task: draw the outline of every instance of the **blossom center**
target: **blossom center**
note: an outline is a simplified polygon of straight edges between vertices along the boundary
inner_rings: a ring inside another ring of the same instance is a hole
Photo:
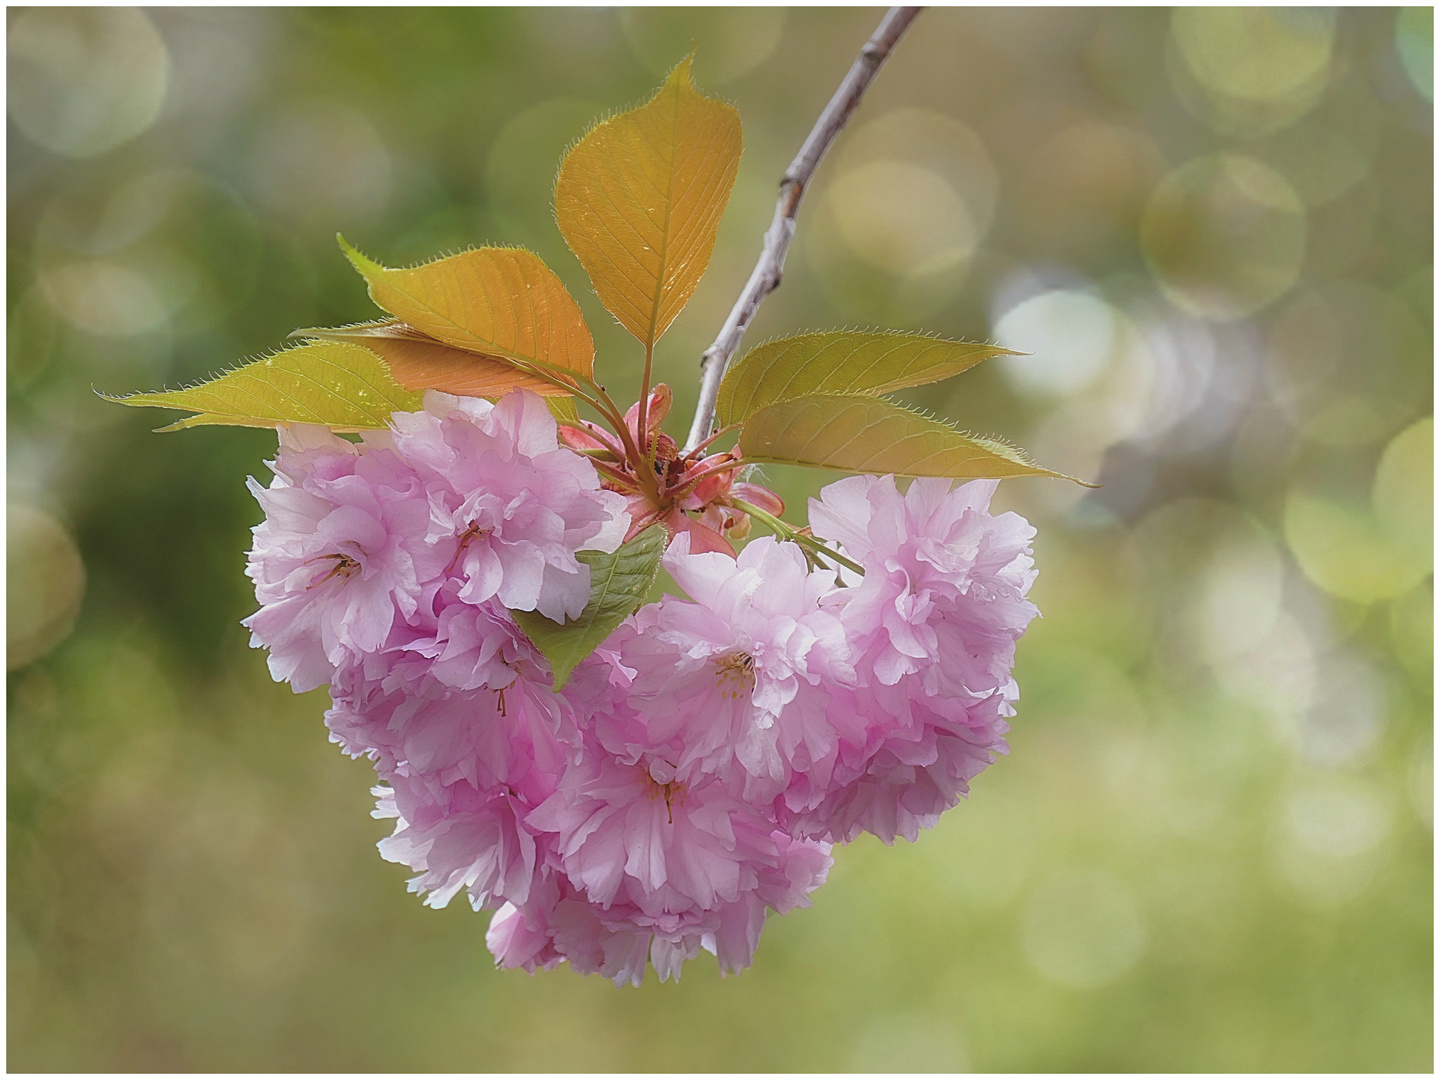
[[[724,699],[736,699],[751,692],[755,688],[754,658],[744,651],[736,651],[715,660],[717,674],[716,685]]]
[[[669,823],[673,825],[673,810],[676,805],[684,806],[686,787],[682,782],[674,780],[661,784],[646,773],[645,778],[647,789],[646,793],[650,799],[663,798],[667,809],[667,818]]]
[[[493,527],[489,528],[482,527],[476,522],[471,522],[465,530],[458,536],[458,546],[455,554],[446,570],[447,573],[452,572],[465,552],[470,542],[477,539],[483,539],[489,536],[495,531]]]
[[[307,590],[318,586],[334,577],[338,576],[345,579],[361,569],[360,563],[350,556],[342,553],[332,553],[309,559],[306,563],[312,563],[324,560],[333,560],[333,566],[322,578],[308,586]]]

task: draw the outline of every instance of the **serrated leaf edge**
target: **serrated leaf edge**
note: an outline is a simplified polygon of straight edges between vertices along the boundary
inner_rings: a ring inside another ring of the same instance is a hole
[[[997,436],[985,436],[964,430],[951,421],[928,411],[909,406],[883,395],[856,393],[831,393],[827,394],[808,394],[769,403],[746,419],[745,424],[768,408],[810,399],[840,399],[863,403],[884,402],[904,412],[936,424],[969,441],[998,448],[1010,455],[1017,464],[1036,471],[1039,476],[1069,480],[1088,488],[1095,489],[1102,486],[1039,466],[1027,452]],[[866,470],[813,464],[789,459],[746,453],[746,460],[758,463],[784,464],[812,468],[827,468],[842,472],[862,474]],[[741,438],[744,434],[742,425]]]
[[[826,330],[802,330],[791,333],[775,335],[752,346],[740,357],[728,366],[717,393],[717,417],[719,404],[724,398],[726,384],[752,354],[772,344],[808,337],[848,334],[865,334],[889,337],[900,337],[909,340],[924,339],[943,344],[972,345],[994,350],[996,355],[1026,356],[1030,354],[1010,349],[988,341],[969,341],[946,338],[937,332],[900,330],[892,328],[842,327]],[[860,390],[825,395],[805,394],[777,398],[766,404],[771,405],[810,396],[843,396],[847,394],[875,398],[892,391],[876,391],[871,394]],[[935,382],[955,377],[966,372],[958,372]],[[731,419],[731,424],[745,422]],[[977,366],[987,357],[972,366]]]
[[[313,423],[338,431],[380,430],[384,424],[371,428],[331,425],[322,420],[271,420],[261,417],[249,417],[244,420],[233,419],[228,414],[196,409],[190,406],[141,399],[163,395],[178,394],[204,388],[210,384],[291,351],[284,348],[242,359],[232,366],[175,389],[164,388],[150,391],[136,391],[126,394],[110,394],[91,387],[96,395],[107,401],[133,407],[148,407],[165,408],[192,413],[171,424],[155,429],[156,434],[197,426],[235,426],[272,427],[282,423]],[[386,393],[353,370],[328,359],[321,362],[337,367],[372,390],[379,400],[394,406],[390,412],[403,411]],[[352,346],[363,349],[388,373],[391,369],[383,357],[359,344]],[[201,417],[227,417],[228,423],[204,424]],[[316,384],[330,396],[339,397],[322,384]],[[290,372],[313,383],[314,379],[302,373]],[[235,387],[240,392],[255,397],[252,392],[242,387]],[[325,339],[307,339],[320,343],[326,343]],[[391,380],[399,386],[392,373]],[[303,347],[303,343],[292,348]]]

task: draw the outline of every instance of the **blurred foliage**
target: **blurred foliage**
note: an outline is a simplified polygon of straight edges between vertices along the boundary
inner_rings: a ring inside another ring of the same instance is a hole
[[[8,11],[9,1067],[19,1070],[1430,1070],[1432,1066],[1432,14],[1428,9],[928,10],[879,77],[807,195],[783,288],[766,303],[747,341],[815,326],[884,325],[992,341],[1020,351],[905,399],[1022,446],[1059,470],[1105,483],[1097,492],[1042,478],[1004,482],[997,500],[1036,522],[1040,620],[1021,643],[1012,754],[978,779],[971,799],[913,846],[850,845],[811,909],[770,921],[753,970],[724,982],[700,960],[679,984],[624,990],[562,970],[537,977],[493,971],[483,945],[485,915],[423,908],[372,846],[387,829],[369,818],[371,770],[325,743],[323,692],[293,698],[245,643],[247,530],[261,515],[243,486],[275,444],[265,431],[204,429],[157,437],[151,417],[94,396],[190,381],[278,345],[289,330],[372,317],[362,284],[332,243],[338,229],[392,266],[481,242],[529,245],[556,269],[583,306],[611,389],[637,383],[642,352],[602,310],[555,229],[550,206],[559,153],[596,117],[640,99],[695,40],[697,83],[740,107],[746,151],[709,273],[656,354],[681,436],[695,396],[697,362],[752,266],[782,171],[878,17],[878,10],[50,9]],[[771,478],[798,513],[823,478],[776,468]]]

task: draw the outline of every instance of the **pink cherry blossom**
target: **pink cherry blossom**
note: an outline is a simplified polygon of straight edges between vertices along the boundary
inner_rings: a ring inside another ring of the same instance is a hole
[[[460,890],[465,890],[476,910],[508,901],[523,904],[528,898],[537,872],[536,839],[523,820],[534,807],[507,785],[481,790],[463,780],[438,788],[402,774],[391,774],[388,787],[376,787],[377,807],[372,816],[397,820],[394,832],[378,844],[382,857],[420,872],[409,884],[411,891],[426,894],[426,905],[443,908]]]
[[[631,672],[625,708],[597,713],[597,737],[610,752],[634,762],[643,754],[664,756],[683,783],[701,775],[718,775],[736,796],[763,803],[785,788],[795,770],[828,769],[841,734],[859,738],[860,718],[829,710],[832,688],[853,683],[849,646],[841,620],[820,603],[834,587],[833,573],[809,571],[798,546],[763,537],[751,542],[737,558],[711,552],[690,555],[687,535],[673,541],[663,564],[694,601],[670,597],[643,609],[611,640],[621,670]]]
[[[424,413],[396,414],[394,422],[396,451],[416,468],[424,483],[431,514],[429,539],[438,549],[452,552],[451,569],[464,581],[458,599],[477,604],[495,598],[508,610],[536,610],[557,621],[578,616],[589,596],[589,568],[574,557],[578,550],[613,551],[621,542],[630,523],[623,495],[601,489],[596,469],[582,456],[558,445],[556,422],[541,397],[527,391],[512,392],[494,406],[478,399],[453,397],[429,391]]]
[[[892,477],[855,476],[828,486],[810,505],[810,523],[817,534],[835,542],[866,569],[863,582],[840,598],[847,626],[864,637],[869,666],[879,681],[892,686],[901,676],[925,671],[927,691],[937,694],[973,694],[1011,685],[1015,641],[1037,611],[1024,597],[1035,577],[1029,546],[1035,530],[1016,514],[989,515],[987,505],[999,481],[973,481],[951,491],[948,480],[919,479],[901,496]]]
[[[993,517],[987,509],[996,481],[974,481],[952,491],[947,480],[918,480],[901,496],[892,477],[856,476],[829,486],[809,505],[812,528],[863,564],[864,578],[826,598],[850,634],[859,684],[852,707],[867,719],[870,728],[864,745],[843,746],[833,783],[818,805],[807,807],[792,798],[783,816],[797,832],[846,842],[864,830],[889,843],[898,835],[912,840],[968,790],[968,781],[1006,748],[1002,737],[1019,691],[1011,675],[1016,641],[1038,611],[1025,597],[1035,577],[1029,546],[1035,530],[1013,512]]]
[[[593,466],[581,456],[558,446],[554,419],[538,396],[519,390],[497,404],[430,393],[426,413],[394,414],[391,432],[368,433],[359,445],[304,425],[283,428],[271,488],[250,484],[267,517],[257,528],[248,568],[262,609],[246,621],[254,645],[269,647],[272,674],[300,691],[322,685],[348,656],[381,650],[396,622],[429,617],[421,604],[451,575],[460,582],[454,598],[475,605],[494,598],[509,610],[538,610],[555,620],[579,614],[588,598],[589,569],[574,556],[579,549],[615,550],[629,525],[624,497],[601,489]]]
[[[518,676],[501,686],[456,689],[430,673],[427,659],[402,648],[384,654],[395,663],[383,677],[374,677],[374,665],[352,664],[337,670],[331,685],[332,706],[325,716],[333,738],[352,756],[366,755],[376,762],[382,777],[400,771],[441,785],[464,781],[483,791],[505,786],[539,799],[548,794],[551,779],[575,753],[579,737],[572,701],[551,691],[547,672],[534,678]]]
[[[332,703],[325,722],[344,752],[374,762],[378,816],[395,823],[380,853],[414,871],[409,887],[438,908],[463,892],[475,908],[497,908],[486,941],[500,966],[535,971],[564,964],[638,986],[649,969],[667,981],[704,950],[729,974],[750,965],[768,914],[803,906],[828,873],[831,845],[870,832],[887,843],[931,827],[1000,753],[1018,690],[1012,676],[1015,643],[1033,617],[1031,527],[1016,515],[988,513],[995,482],[915,481],[903,495],[892,477],[855,477],[829,486],[810,504],[812,529],[862,566],[864,574],[814,569],[796,544],[763,537],[732,553],[749,524],[734,498],[779,516],[784,504],[766,488],[735,482],[728,454],[689,463],[697,478],[665,513],[603,486],[592,462],[557,442],[557,426],[540,397],[516,391],[495,404],[429,392],[424,413],[395,414],[390,428],[353,442],[305,425],[283,428],[270,488],[250,483],[265,512],[248,564],[261,608],[247,620],[254,644],[269,647],[272,674],[301,690],[329,683]],[[522,632],[513,612],[534,610],[556,621],[579,615],[589,600],[590,571],[577,552],[614,549],[636,526],[661,517],[672,529],[664,566],[685,593],[642,607],[573,671],[563,693],[553,690],[550,663]],[[653,398],[649,418],[655,445],[668,396]],[[587,428],[566,429],[572,446],[601,439]]]
[[[252,632],[252,645],[269,648],[272,675],[299,692],[323,685],[346,656],[380,649],[396,622],[418,611],[423,583],[443,570],[442,554],[428,542],[429,510],[418,479],[381,440],[358,447],[321,429],[282,427],[273,483],[267,491],[251,480],[250,486],[266,513],[266,520],[256,527],[247,572],[254,582],[261,609],[244,622]]]
[[[602,752],[590,755],[565,773],[555,794],[530,814],[524,823],[538,833],[554,864],[553,883],[497,914],[490,935],[492,949],[503,966],[543,967],[562,957],[579,972],[599,971],[619,983],[641,983],[648,961],[662,980],[679,977],[681,966],[703,949],[717,955],[723,973],[738,971],[751,963],[768,908],[782,913],[808,903],[807,895],[822,883],[831,863],[827,844],[797,840],[776,828],[766,809],[732,798],[713,777],[694,786],[654,778],[667,773],[659,763],[626,766]]]
[[[969,789],[969,781],[1008,749],[1003,737],[1008,727],[1002,715],[1013,712],[999,694],[966,709],[941,700],[907,695],[903,688],[878,687],[856,690],[851,708],[869,720],[869,744],[843,744],[829,785],[821,789],[792,785],[777,802],[779,819],[795,834],[848,843],[866,831],[891,844],[898,835],[915,843],[920,831],[934,826],[943,812],[956,805]]]

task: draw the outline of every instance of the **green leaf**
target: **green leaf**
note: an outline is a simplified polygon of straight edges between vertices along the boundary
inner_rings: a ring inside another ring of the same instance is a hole
[[[860,472],[918,477],[989,478],[1044,476],[1075,479],[1034,465],[1021,451],[997,441],[968,435],[945,423],[883,399],[866,396],[830,394],[796,398],[760,408],[744,423],[737,444],[747,460],[796,464]]]
[[[323,424],[336,431],[355,431],[385,427],[392,411],[419,411],[422,407],[422,393],[406,390],[395,381],[383,359],[362,346],[335,342],[311,342],[259,359],[187,389],[101,397],[126,405],[174,408],[196,413],[158,430],[167,431],[203,425],[227,425],[271,427],[288,422]]]
[[[551,663],[556,693],[563,688],[575,668],[587,657],[632,613],[641,605],[657,577],[669,534],[662,525],[653,525],[611,554],[589,551],[577,552],[577,558],[591,567],[590,598],[579,618],[559,624],[535,612],[512,612],[519,628]]]
[[[959,374],[991,356],[1014,353],[1008,349],[982,343],[951,341],[927,335],[892,331],[833,331],[802,334],[766,342],[749,351],[727,371],[718,392],[717,417],[721,427],[743,422],[761,408],[777,402],[814,394],[877,395],[903,388],[935,382]]]
[[[551,413],[560,424],[577,425],[579,421],[579,414],[574,398],[569,396],[552,396],[545,399]]]

